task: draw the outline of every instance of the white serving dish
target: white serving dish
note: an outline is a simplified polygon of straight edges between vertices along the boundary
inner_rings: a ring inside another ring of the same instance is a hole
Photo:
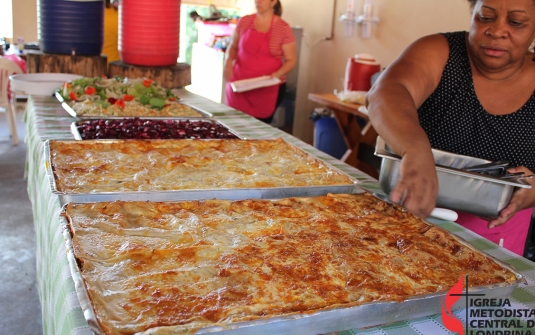
[[[12,91],[30,95],[35,95],[52,96],[57,89],[61,87],[65,82],[84,77],[80,75],[65,73],[32,73],[30,74],[18,74],[9,76]]]
[[[277,78],[274,78],[270,76],[262,76],[248,79],[238,80],[231,83],[231,87],[234,92],[243,92],[259,88],[271,86],[280,84],[281,80]]]

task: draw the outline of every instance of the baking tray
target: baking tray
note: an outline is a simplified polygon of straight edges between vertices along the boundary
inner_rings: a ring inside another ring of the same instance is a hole
[[[57,91],[54,95],[61,105],[66,112],[73,117],[82,117],[88,119],[98,119],[110,117],[105,115],[88,115],[78,116],[77,114],[69,105]],[[190,104],[180,101],[180,103],[189,107],[200,113],[203,116],[195,117],[186,117],[188,118],[195,119],[212,118],[213,114],[199,108]],[[171,116],[150,116],[150,118],[155,119],[167,119]],[[135,117],[133,116],[119,116],[123,118],[126,117]]]
[[[208,122],[226,128],[228,131],[239,139],[247,139],[223,122],[218,120],[212,119],[205,119],[186,117],[167,117],[163,118],[145,117],[136,117],[137,119],[144,120],[162,120],[185,121],[199,121]],[[71,132],[76,140],[83,140],[79,131],[76,125],[80,122],[98,120],[118,120],[133,119],[133,117],[101,117],[97,119],[93,118],[79,117],[77,120],[70,123],[70,128]]]
[[[389,324],[401,321],[418,318],[441,313],[448,290],[420,296],[400,302],[390,302],[366,303],[358,306],[329,308],[302,314],[294,314],[209,327],[198,329],[194,334],[243,335],[269,335],[322,334],[353,329],[360,329]],[[98,335],[104,334],[98,322],[74,254],[70,224],[66,217],[64,205],[60,217],[67,253],[68,262],[81,308],[91,330]],[[491,259],[504,268],[512,272],[517,277],[514,282],[473,287],[469,287],[467,291],[471,294],[482,294],[487,299],[510,297],[518,284],[527,282],[524,277],[507,264],[489,255],[477,250],[470,244],[454,234],[448,233],[466,247]],[[459,299],[452,310],[467,308],[466,299]],[[139,334],[152,334],[151,329]]]
[[[44,146],[44,153],[47,175],[52,193],[58,195],[60,201],[62,205],[70,202],[77,203],[83,203],[120,200],[127,201],[173,201],[192,200],[215,199],[237,200],[250,199],[277,199],[289,197],[306,196],[316,196],[325,195],[329,193],[351,193],[358,189],[359,181],[341,170],[318,158],[314,157],[293,145],[286,142],[292,149],[303,154],[320,163],[330,169],[347,177],[351,183],[339,185],[305,186],[275,187],[243,188],[199,189],[160,191],[115,192],[85,193],[67,193],[58,191],[54,174],[52,169],[50,149],[50,140],[46,140]],[[125,141],[123,140],[91,140],[94,141]]]
[[[439,187],[436,206],[457,210],[483,217],[498,217],[500,212],[508,205],[515,188],[531,188],[530,184],[520,179],[503,179],[499,177],[460,170],[463,168],[491,162],[483,159],[461,155],[435,149],[431,149],[435,160]],[[401,158],[390,151],[382,138],[378,136],[376,144],[375,155],[382,157],[379,181],[381,189],[388,195],[399,180]]]

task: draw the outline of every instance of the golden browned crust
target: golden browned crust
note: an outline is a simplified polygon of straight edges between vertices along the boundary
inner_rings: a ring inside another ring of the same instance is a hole
[[[51,163],[58,191],[69,193],[81,193],[159,191],[195,189],[246,188],[271,187],[351,185],[352,181],[348,176],[329,167],[322,162],[309,156],[281,139],[275,140],[148,140],[104,141],[50,141]]]
[[[308,313],[334,307],[348,307],[370,302],[401,301],[420,295],[445,291],[458,281],[462,273],[469,276],[471,287],[516,281],[515,275],[489,258],[460,242],[447,232],[424,222],[411,214],[366,194],[360,195],[330,195],[318,197],[236,201],[214,200],[167,203],[132,202],[109,202],[73,205],[67,209],[72,225],[74,250],[100,325],[109,334],[130,334],[160,327],[171,327],[173,334],[186,334],[197,329],[213,325],[297,313]]]

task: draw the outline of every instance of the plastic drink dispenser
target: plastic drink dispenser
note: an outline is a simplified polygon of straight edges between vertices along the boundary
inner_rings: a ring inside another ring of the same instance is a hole
[[[374,57],[368,54],[358,54],[353,57],[349,58],[347,63],[344,84],[344,89],[347,91],[368,91],[371,87],[371,81],[372,75],[380,71],[380,64],[376,61]]]
[[[93,56],[101,54],[103,45],[104,17],[104,1],[100,0],[37,0],[37,7],[38,35],[40,49],[45,53],[58,54],[65,54]]]
[[[119,17],[118,48],[121,59],[124,63],[141,66],[167,66],[176,65],[179,52],[180,10],[181,0],[153,0],[149,1],[133,0],[121,0],[119,3]]]

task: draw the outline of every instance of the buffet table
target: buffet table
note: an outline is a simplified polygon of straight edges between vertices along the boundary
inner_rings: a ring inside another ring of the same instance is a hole
[[[25,120],[27,125],[26,140],[28,148],[26,170],[29,197],[32,202],[36,237],[37,281],[42,310],[44,334],[92,334],[82,313],[69,268],[59,215],[61,208],[58,197],[51,192],[45,166],[43,154],[44,141],[48,139],[74,139],[69,127],[73,120],[62,108],[55,98],[30,96],[27,105]],[[377,181],[358,170],[322,152],[292,136],[222,104],[218,104],[184,90],[177,90],[176,94],[188,103],[213,114],[215,119],[220,120],[244,137],[256,139],[281,137],[288,142],[323,160],[359,180],[362,188],[372,191],[379,191]],[[535,309],[535,264],[508,251],[484,239],[452,222],[430,220],[470,242],[477,248],[512,266],[526,278],[526,283],[520,284],[515,290],[511,298],[511,309],[526,310]],[[434,315],[362,330],[349,330],[341,332],[340,335],[357,334],[451,334],[443,325],[441,315]],[[510,330],[515,329],[521,331],[528,330],[527,317],[519,317],[520,320],[513,329],[510,323],[505,327]],[[463,308],[454,313],[464,324],[466,312]],[[496,329],[504,329],[497,325]]]

